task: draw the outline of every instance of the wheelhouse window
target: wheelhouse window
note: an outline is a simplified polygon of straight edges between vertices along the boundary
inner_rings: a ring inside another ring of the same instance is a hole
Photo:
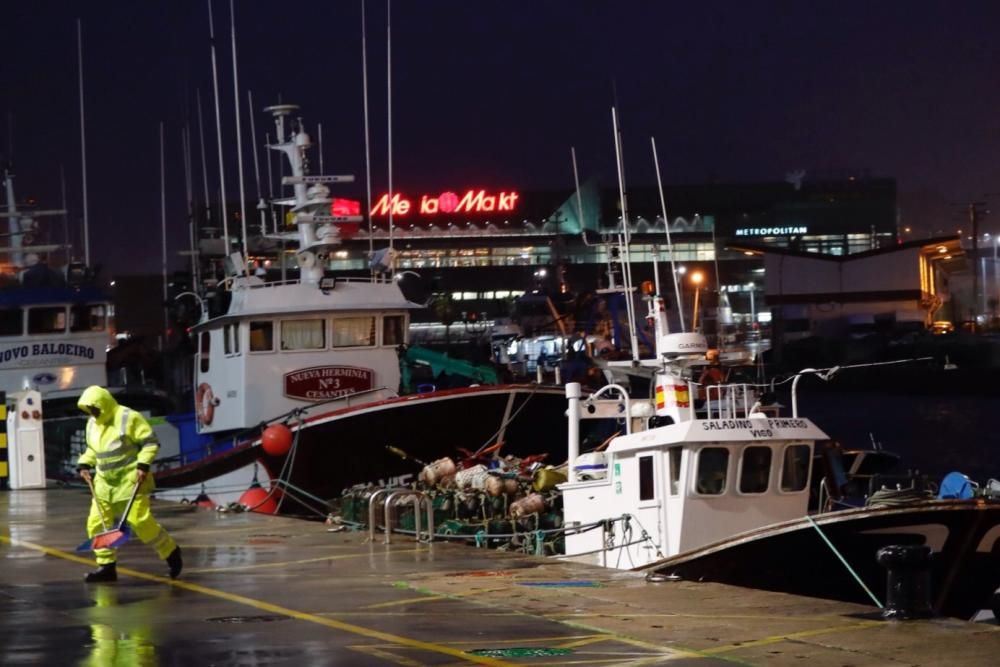
[[[682,447],[672,447],[668,449],[670,488],[669,492],[671,496],[675,496],[679,494],[680,490],[680,479],[682,452]]]
[[[748,446],[743,451],[740,474],[740,493],[749,494],[757,494],[766,492],[768,490],[772,455],[771,447],[761,446]]]
[[[781,491],[792,492],[802,491],[807,487],[811,455],[809,446],[802,444],[789,446],[785,449],[781,480]]]
[[[0,310],[0,336],[19,336],[23,334],[23,310],[20,308],[4,308]]]
[[[239,324],[230,324],[224,326],[223,334],[224,346],[224,351],[226,355],[240,355]]]
[[[273,322],[269,321],[251,321],[249,326],[250,328],[250,352],[272,352],[274,348]]]
[[[375,345],[375,316],[356,317],[334,318],[333,323],[333,337],[332,342],[334,348],[349,347],[366,347]]]
[[[107,317],[107,306],[104,304],[90,304],[86,305],[75,305],[70,307],[70,331],[73,332],[103,331],[106,327]]]
[[[655,499],[654,469],[653,464],[653,456],[638,456],[639,472],[639,501],[650,500]]]
[[[383,331],[382,346],[395,346],[404,344],[404,316],[399,315],[383,316]]]
[[[726,490],[729,456],[729,450],[721,447],[706,447],[699,451],[696,484],[696,493],[706,495],[721,495]]]
[[[210,332],[206,331],[201,333],[200,338],[199,352],[200,358],[199,367],[201,373],[208,373],[210,366],[210,347],[211,337]]]
[[[65,307],[60,306],[58,307],[49,307],[31,308],[28,312],[28,334],[42,334],[65,333],[67,321]]]
[[[326,329],[324,319],[304,319],[300,320],[282,320],[281,325],[281,350],[310,350],[325,349],[326,345],[325,337]]]

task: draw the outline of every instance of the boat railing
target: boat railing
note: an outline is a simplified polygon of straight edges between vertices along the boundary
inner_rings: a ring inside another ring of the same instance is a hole
[[[705,393],[705,410],[707,419],[726,419],[747,417],[752,411],[757,399],[757,394],[754,385],[746,383],[735,383],[733,384],[714,384],[704,385]]]
[[[296,285],[301,284],[301,280],[297,279],[290,279],[269,281],[253,282],[243,282],[242,286],[249,289],[265,289],[290,285]],[[362,277],[341,277],[339,276],[335,278],[335,284],[349,283],[358,284],[376,284],[370,278]],[[236,285],[236,281],[231,278],[226,280],[232,285]]]

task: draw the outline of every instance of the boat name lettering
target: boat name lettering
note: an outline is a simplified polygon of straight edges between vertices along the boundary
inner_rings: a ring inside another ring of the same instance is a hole
[[[808,233],[808,227],[804,226],[789,226],[787,227],[767,227],[737,228],[735,231],[735,236],[770,236],[793,235],[799,235]]]
[[[95,355],[94,349],[87,346],[63,343],[34,343],[36,344],[15,346],[0,351],[0,364],[23,358],[49,355],[62,356],[72,356],[93,359]]]
[[[284,375],[284,392],[286,396],[303,400],[322,400],[333,399],[372,389],[374,373],[371,369],[343,366],[320,366],[289,372]]]
[[[805,429],[809,427],[805,420],[796,418],[773,418],[768,420],[754,419],[732,419],[706,420],[702,422],[702,429],[706,431],[717,430],[731,430],[744,429],[751,430],[755,437],[770,437],[773,432],[771,429]],[[766,425],[767,430],[763,429]]]
[[[455,213],[513,212],[521,195],[514,191],[503,191],[490,194],[484,189],[470,189],[460,195],[448,190],[438,195],[422,195],[417,199],[407,198],[398,193],[382,195],[371,208],[370,216],[386,216],[390,212],[396,216],[402,216],[414,211],[421,215],[433,215]]]

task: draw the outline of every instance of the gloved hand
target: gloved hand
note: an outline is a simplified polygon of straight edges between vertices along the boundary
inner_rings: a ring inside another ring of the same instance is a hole
[[[90,468],[82,468],[79,470],[79,474],[82,479],[89,484],[92,482],[92,476]]]

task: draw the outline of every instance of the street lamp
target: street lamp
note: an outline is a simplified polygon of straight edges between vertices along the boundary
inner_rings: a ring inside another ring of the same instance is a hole
[[[692,331],[697,331],[698,327],[699,298],[701,285],[704,280],[704,274],[700,271],[693,271],[690,276],[690,281],[694,286],[695,292],[692,321]]]

